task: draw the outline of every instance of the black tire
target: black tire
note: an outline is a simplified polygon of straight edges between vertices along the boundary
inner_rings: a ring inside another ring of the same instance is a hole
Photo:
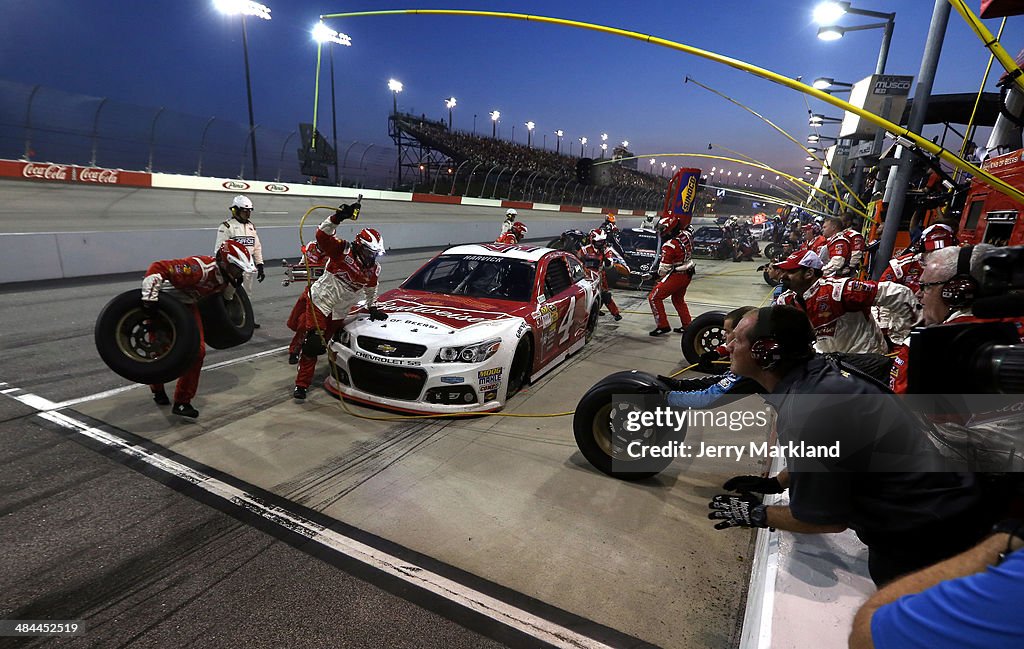
[[[658,395],[667,391],[668,387],[664,385],[653,375],[634,370],[618,372],[607,377],[593,386],[581,399],[576,408],[573,421],[574,436],[580,452],[589,463],[604,474],[623,480],[632,481],[646,479],[658,474],[671,464],[673,457],[634,459],[627,454],[626,449],[631,441],[638,440],[648,444],[660,444],[669,438],[682,440],[685,436],[685,429],[679,433],[669,430],[642,430],[632,433],[617,425],[629,410],[637,408],[636,404],[624,401],[616,402],[614,397],[628,395]]]
[[[726,312],[718,311],[710,311],[695,317],[685,331],[681,341],[682,352],[687,362],[691,364],[699,363],[701,355],[716,348],[725,343],[724,321]]]
[[[192,313],[187,307],[172,296],[160,295],[155,315],[143,308],[140,289],[132,289],[113,298],[99,314],[94,330],[95,345],[102,360],[112,371],[133,382],[146,384],[170,382],[182,375],[195,359],[199,346],[199,332]]]
[[[532,362],[533,348],[531,340],[528,336],[524,336],[520,341],[512,360],[509,371],[509,376],[506,394],[506,399],[512,397],[528,384]]]
[[[775,243],[768,243],[764,249],[764,254],[766,258],[771,261],[778,261],[776,256],[781,253],[782,248],[781,244]]]
[[[223,294],[219,293],[205,298],[198,303],[203,324],[205,343],[213,349],[225,349],[234,347],[249,341],[254,333],[254,318],[252,305],[244,289],[238,286],[235,290],[235,298],[225,302]]]
[[[595,301],[594,305],[591,310],[588,319],[586,334],[586,342],[589,343],[592,339],[597,327],[602,304],[600,296]]]

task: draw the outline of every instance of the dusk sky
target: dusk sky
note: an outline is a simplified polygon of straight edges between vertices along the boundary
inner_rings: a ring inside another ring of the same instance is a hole
[[[339,139],[388,144],[386,118],[393,100],[386,81],[393,77],[405,83],[397,102],[402,110],[446,120],[445,97],[456,96],[454,127],[469,130],[490,134],[489,111],[501,110],[500,136],[526,143],[525,121],[536,122],[534,144],[554,149],[556,128],[567,132],[562,147],[584,135],[593,143],[606,131],[612,144],[627,138],[636,153],[705,152],[710,141],[791,171],[802,168],[804,153],[751,115],[682,79],[690,76],[758,110],[802,140],[809,131],[805,95],[694,56],[626,39],[583,30],[490,18],[391,16],[328,21],[331,27],[352,37],[352,48],[335,47]],[[316,46],[309,34],[319,15],[347,11],[420,8],[475,9],[529,13],[592,22],[651,34],[740,59],[791,77],[829,76],[851,83],[873,72],[882,30],[852,32],[838,42],[819,42],[811,16],[814,0],[629,1],[605,2],[522,0],[518,2],[431,0],[320,2],[268,0],[273,20],[247,19],[256,123],[288,131],[312,118]],[[0,0],[0,61],[4,79],[200,115],[247,121],[240,21],[217,13],[211,0],[168,0],[124,1]],[[854,0],[855,8],[897,12],[887,73],[917,75],[933,4],[927,0]],[[935,85],[935,93],[977,92],[989,54],[953,10]],[[1013,56],[1024,46],[1024,16],[1009,19],[1002,43]],[[319,118],[329,120],[326,55]],[[810,99],[812,111],[840,117],[839,110]],[[850,26],[876,20],[848,14],[839,23]],[[991,90],[1002,71],[996,63],[987,88]],[[996,33],[999,20],[985,22]]]

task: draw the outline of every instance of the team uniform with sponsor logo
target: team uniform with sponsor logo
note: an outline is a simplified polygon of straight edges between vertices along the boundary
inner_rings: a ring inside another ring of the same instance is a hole
[[[513,245],[517,244],[518,240],[515,236],[511,231],[506,231],[500,235],[495,241],[495,243]]]
[[[351,244],[334,236],[337,226],[329,217],[321,223],[316,232],[316,245],[328,259],[325,272],[312,286],[306,289],[308,301],[301,320],[293,322],[297,331],[301,329],[308,332],[318,329],[323,331],[325,340],[329,341],[343,324],[350,309],[363,297],[368,308],[376,299],[380,265],[375,262],[365,269],[354,256]],[[316,365],[316,357],[303,353],[300,357],[295,385],[306,390],[311,384]]]
[[[598,273],[601,281],[601,296],[603,304],[607,306],[609,311],[616,320],[621,319],[619,309],[613,299],[609,286],[606,269],[616,264],[626,265],[625,262],[614,249],[606,245],[602,247],[595,245],[594,241],[607,242],[607,235],[599,229],[592,232],[590,236],[592,242],[580,249],[579,255],[584,267]]]
[[[886,307],[891,315],[890,331],[892,336],[901,340],[918,319],[918,303],[913,293],[904,286],[888,282],[863,281],[849,278],[820,278],[800,296],[791,290],[784,292],[775,303],[799,307],[804,310],[816,331],[815,349],[823,353],[837,352],[886,354],[889,350],[885,338],[870,312],[870,306]]]
[[[297,363],[301,350],[302,344],[307,332],[303,325],[304,319],[303,315],[308,308],[308,292],[304,290],[300,295],[293,308],[286,323],[289,329],[295,332],[289,346],[289,360],[292,364]],[[319,248],[314,240],[302,247],[303,258],[302,262],[310,267],[323,265],[326,261],[326,257]]]
[[[199,334],[199,344],[196,358],[186,371],[177,380],[174,396],[174,403],[189,404],[196,393],[205,355],[204,331],[197,303],[202,298],[219,293],[224,293],[226,299],[233,299],[235,289],[221,273],[213,256],[194,256],[189,258],[158,261],[150,265],[142,284],[142,301],[147,302],[156,302],[165,282],[179,293],[176,297],[192,312]],[[151,384],[150,388],[154,394],[165,392],[163,384]]]
[[[842,231],[832,236],[820,250],[819,256],[824,263],[822,270],[824,277],[845,277],[850,276],[852,248],[852,244]]]
[[[916,294],[920,289],[920,277],[923,271],[922,257],[920,253],[906,253],[890,260],[888,266],[881,275],[879,281],[889,281],[905,285]]]
[[[850,243],[850,256],[849,260],[850,274],[855,275],[859,273],[863,260],[866,249],[866,243],[863,234],[858,230],[854,228],[846,228],[842,233]]]
[[[660,278],[647,296],[649,303],[656,320],[657,329],[669,329],[669,322],[663,302],[667,298],[671,297],[672,303],[678,314],[683,328],[689,326],[691,318],[685,299],[685,294],[695,272],[695,265],[692,259],[692,239],[686,230],[664,244],[661,250],[661,259],[658,270]]]
[[[261,243],[254,224],[250,221],[244,223],[232,218],[222,222],[218,228],[214,250],[219,250],[225,240],[234,240],[246,247],[258,268],[264,263]],[[257,273],[247,273],[243,275],[243,287],[248,295],[252,298],[254,283]]]

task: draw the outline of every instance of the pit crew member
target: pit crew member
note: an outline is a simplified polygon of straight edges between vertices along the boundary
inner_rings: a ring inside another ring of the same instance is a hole
[[[517,210],[513,208],[509,208],[505,214],[505,218],[502,224],[501,233],[499,234],[503,235],[509,231],[516,220],[518,216]]]
[[[615,321],[621,321],[622,317],[610,291],[607,276],[607,269],[617,263],[624,264],[623,260],[613,249],[608,246],[608,233],[599,228],[589,232],[589,244],[580,249],[580,257],[584,264],[584,267],[599,272],[601,279],[601,301],[608,309]]]
[[[523,222],[515,221],[511,226],[508,231],[503,233],[496,239],[495,243],[513,245],[519,244],[524,238],[528,231],[527,227]]]
[[[214,256],[195,256],[182,259],[158,261],[151,264],[142,283],[142,302],[145,309],[156,309],[163,282],[167,282],[181,293],[179,298],[192,313],[199,332],[199,344],[196,358],[184,373],[177,379],[172,414],[194,419],[198,417],[198,410],[190,404],[196,393],[205,354],[205,346],[202,321],[197,304],[199,299],[222,292],[227,300],[233,299],[236,287],[242,284],[244,273],[252,273],[256,268],[246,247],[234,240],[228,240],[223,243]],[[159,405],[169,405],[170,401],[163,384],[151,384],[150,388],[155,402]]]
[[[681,326],[673,331],[681,334],[692,320],[685,299],[685,294],[695,272],[695,264],[692,259],[692,239],[689,231],[681,228],[678,219],[674,217],[664,217],[659,222],[659,229],[663,242],[658,270],[659,278],[648,295],[648,300],[656,322],[656,328],[648,333],[653,337],[672,332],[664,305],[664,300],[670,297],[681,321]]]
[[[848,277],[851,273],[852,244],[842,229],[842,220],[837,217],[829,217],[823,222],[822,233],[826,240],[826,244],[821,248],[824,253],[822,257],[823,265],[822,271],[824,277]]]
[[[253,209],[253,203],[249,198],[243,195],[237,195],[229,208],[232,217],[222,222],[218,228],[214,251],[218,251],[226,240],[234,240],[246,247],[255,264],[256,272],[244,274],[242,286],[252,300],[254,287],[254,279],[258,282],[263,282],[265,278],[264,261],[260,239],[255,226],[250,220]],[[253,326],[259,328],[259,323]]]
[[[298,298],[290,314],[286,324],[294,333],[293,337],[289,344],[288,351],[288,363],[294,365],[299,362],[302,345],[308,332],[303,327],[303,315],[308,307],[308,292],[304,290]],[[309,267],[323,265],[326,261],[326,257],[319,248],[315,240],[309,242],[302,247],[302,262]]]

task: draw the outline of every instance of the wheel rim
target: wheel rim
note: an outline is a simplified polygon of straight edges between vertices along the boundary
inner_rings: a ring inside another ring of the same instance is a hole
[[[591,433],[595,443],[610,459],[616,462],[635,462],[642,458],[635,458],[630,456],[627,451],[629,444],[634,441],[649,443],[654,441],[656,437],[656,431],[652,428],[645,428],[635,432],[626,432],[624,426],[616,424],[625,420],[627,413],[639,409],[638,405],[625,402],[616,403],[610,402],[601,407],[595,414],[592,420]]]
[[[116,327],[116,346],[121,353],[136,362],[153,363],[165,358],[172,348],[177,337],[177,333],[173,323],[160,312],[154,315],[146,314],[142,308],[131,310],[122,316]]]
[[[695,337],[695,345],[698,355],[711,351],[725,344],[725,333],[724,328],[716,325],[712,325],[700,330]]]
[[[228,321],[237,328],[244,328],[247,319],[246,315],[246,311],[242,304],[240,299],[234,299],[229,301],[225,301],[225,307]]]

